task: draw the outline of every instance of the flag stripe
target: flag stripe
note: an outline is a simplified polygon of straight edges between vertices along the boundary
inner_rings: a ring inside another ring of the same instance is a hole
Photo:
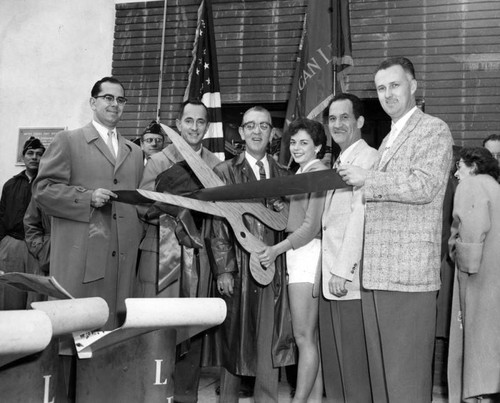
[[[210,126],[203,143],[209,150],[213,152],[222,160],[224,160],[224,140],[222,123],[221,102],[216,49],[213,27],[213,18],[210,0],[203,0],[198,10],[198,21],[196,35],[193,50],[193,60],[189,70],[188,85],[186,89],[184,99],[186,100],[191,98],[200,99],[207,107],[209,114]]]

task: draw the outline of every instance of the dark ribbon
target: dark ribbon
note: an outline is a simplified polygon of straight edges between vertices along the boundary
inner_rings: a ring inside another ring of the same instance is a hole
[[[298,175],[294,175],[244,183],[201,189],[184,196],[204,201],[218,201],[239,200],[276,197],[307,193],[318,192],[349,187],[341,178],[337,170],[324,170],[305,173]],[[114,201],[133,204],[149,203],[153,202],[136,191],[113,191],[119,196]]]

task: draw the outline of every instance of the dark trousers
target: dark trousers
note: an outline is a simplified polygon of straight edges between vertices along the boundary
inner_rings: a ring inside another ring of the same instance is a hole
[[[379,403],[387,402],[392,403],[427,403],[432,401],[432,366],[436,321],[436,300],[437,292],[410,292],[376,291],[362,291],[362,305],[373,397],[373,401]]]
[[[342,301],[328,300],[321,296],[319,304],[319,321],[321,354],[324,384],[328,402],[351,403],[371,403],[372,399],[365,336],[363,325],[361,304],[361,300],[348,300]]]
[[[190,341],[189,350],[175,363],[174,378],[174,402],[191,403],[195,403],[198,399],[198,390],[201,372],[200,362],[201,363],[202,344],[203,336],[200,334],[191,338]]]

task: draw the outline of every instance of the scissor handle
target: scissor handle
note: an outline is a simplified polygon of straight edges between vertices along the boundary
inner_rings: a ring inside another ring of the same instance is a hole
[[[256,253],[250,253],[250,260],[249,264],[251,273],[254,279],[260,284],[265,286],[271,283],[274,277],[275,271],[275,264],[274,262],[267,268],[261,265]]]

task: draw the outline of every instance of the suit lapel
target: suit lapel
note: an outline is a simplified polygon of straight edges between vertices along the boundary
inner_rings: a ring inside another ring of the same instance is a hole
[[[130,152],[131,151],[125,140],[121,135],[117,133],[118,143],[118,152],[117,159],[115,167],[115,172],[118,170],[121,165],[125,160]]]
[[[98,149],[113,166],[115,165],[115,159],[107,145],[97,131],[92,123],[90,123],[83,128],[85,138],[88,144],[94,144]]]
[[[357,143],[354,148],[349,154],[348,158],[344,161],[342,159],[342,163],[354,165],[356,165],[355,163],[360,153],[368,146],[366,142],[362,139],[360,139]],[[335,195],[335,190],[332,190],[327,192],[325,202],[325,211],[327,206],[328,208],[334,199]]]
[[[387,164],[392,158],[397,151],[401,146],[408,138],[420,120],[423,114],[421,110],[417,108],[401,131],[397,136],[392,145],[387,151],[387,153],[383,160],[383,164],[378,167],[378,171],[384,169]],[[385,137],[379,150],[383,150],[379,153],[381,158],[382,157],[386,142],[388,136]]]
[[[345,160],[342,160],[342,164],[353,164],[356,160],[360,152],[362,151],[366,144],[364,140],[360,139],[357,143],[354,148],[349,154],[348,158],[344,161]]]

